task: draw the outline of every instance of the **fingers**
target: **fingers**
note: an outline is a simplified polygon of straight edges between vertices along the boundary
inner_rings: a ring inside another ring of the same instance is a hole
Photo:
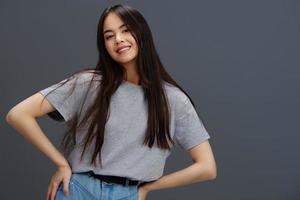
[[[69,179],[64,179],[63,184],[63,188],[64,194],[66,197],[69,196]]]
[[[55,199],[55,195],[58,187],[58,184],[53,184],[51,192],[50,200],[54,200]]]
[[[59,184],[58,184],[52,183],[54,184],[51,184],[48,188],[46,200],[54,200],[55,198],[56,193],[59,186]],[[69,180],[67,179],[66,178],[63,182],[63,188],[64,194],[66,197],[69,196]]]
[[[55,199],[55,195],[58,187],[59,185],[54,183],[49,185],[47,193],[46,200],[53,200]]]
[[[46,200],[50,200],[50,193],[51,189],[50,185],[49,185],[46,197]]]

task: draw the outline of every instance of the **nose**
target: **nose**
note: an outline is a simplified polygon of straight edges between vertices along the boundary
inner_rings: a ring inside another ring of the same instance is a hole
[[[123,41],[123,39],[120,34],[116,34],[116,38],[115,36],[116,40],[116,42],[117,44]]]

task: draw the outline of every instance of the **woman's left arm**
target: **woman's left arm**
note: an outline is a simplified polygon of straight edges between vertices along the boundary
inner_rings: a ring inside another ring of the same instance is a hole
[[[217,171],[216,163],[213,154],[211,147],[208,140],[207,140],[196,146],[188,150],[188,151],[194,163],[183,169],[161,177],[157,180],[146,184],[141,186],[142,188],[148,192],[155,190],[175,187],[194,183],[208,180],[212,180],[216,179]]]

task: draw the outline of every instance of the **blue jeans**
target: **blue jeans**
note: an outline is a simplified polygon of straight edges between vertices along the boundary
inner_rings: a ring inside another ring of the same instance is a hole
[[[79,173],[72,173],[69,184],[69,196],[67,197],[64,196],[63,187],[63,183],[61,182],[58,188],[56,193],[55,200],[138,200],[138,185],[125,185],[113,183],[108,183],[96,178],[87,172],[81,172]]]

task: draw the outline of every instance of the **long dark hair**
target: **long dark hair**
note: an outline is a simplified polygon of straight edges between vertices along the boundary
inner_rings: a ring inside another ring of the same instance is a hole
[[[140,79],[140,83],[143,89],[144,95],[148,105],[148,119],[145,137],[143,144],[147,145],[151,148],[155,141],[159,148],[171,150],[168,140],[174,145],[175,144],[170,135],[170,112],[167,99],[163,87],[164,81],[178,88],[186,94],[195,108],[193,101],[189,96],[171,77],[164,68],[156,50],[154,44],[151,31],[146,21],[139,11],[129,6],[119,4],[106,8],[103,12],[98,23],[97,40],[97,46],[99,53],[98,63],[95,68],[86,68],[73,74],[78,74],[89,70],[90,72],[101,76],[100,87],[96,90],[97,94],[95,100],[85,113],[83,119],[79,122],[77,115],[72,119],[64,136],[60,144],[66,153],[75,141],[75,136],[78,129],[88,123],[88,129],[84,139],[84,147],[81,156],[81,161],[88,144],[89,146],[96,136],[95,147],[92,157],[91,164],[96,165],[95,160],[98,153],[101,167],[101,150],[104,140],[104,132],[108,114],[111,97],[121,83],[126,72],[121,65],[111,58],[104,45],[103,24],[106,17],[111,11],[119,16],[127,26],[130,32],[135,39],[138,45],[138,63],[137,68]],[[62,119],[58,111],[47,114],[57,121]]]

